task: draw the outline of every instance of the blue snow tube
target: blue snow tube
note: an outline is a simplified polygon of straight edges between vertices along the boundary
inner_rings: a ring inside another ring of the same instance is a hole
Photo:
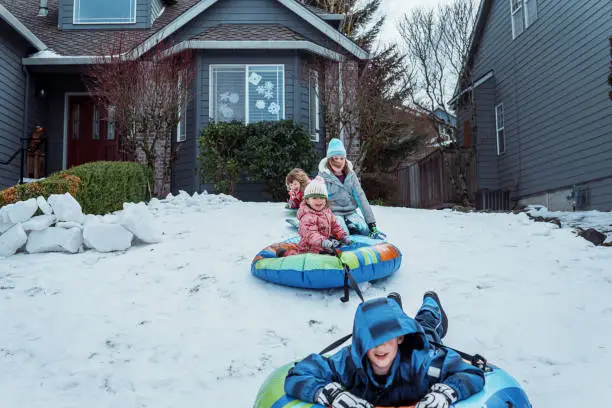
[[[286,286],[318,289],[344,287],[344,273],[343,262],[349,266],[352,277],[358,282],[370,281],[386,277],[398,270],[401,264],[402,255],[399,249],[392,244],[382,240],[376,240],[365,236],[353,235],[351,245],[340,247],[342,263],[336,256],[324,255],[308,253],[279,258],[276,255],[276,249],[281,248],[290,249],[297,249],[300,237],[294,237],[285,241],[268,246],[258,253],[252,261],[251,270],[253,275],[264,280]]]
[[[485,384],[483,390],[464,400],[458,402],[453,405],[454,408],[532,408],[527,396],[516,380],[501,368],[489,364],[490,371],[485,372]],[[320,405],[299,401],[285,394],[284,389],[285,379],[289,370],[295,364],[291,363],[279,368],[269,375],[260,388],[255,401],[253,408],[311,408],[325,408]]]

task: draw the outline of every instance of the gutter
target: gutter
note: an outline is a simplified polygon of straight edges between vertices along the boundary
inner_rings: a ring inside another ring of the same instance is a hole
[[[476,81],[470,86],[454,96],[453,97],[448,103],[450,105],[454,105],[457,100],[458,99],[465,94],[472,91],[479,86],[490,79],[494,76],[494,72],[495,71],[491,70],[483,76]]]
[[[48,48],[41,40],[37,38],[35,34],[31,31],[9,12],[4,6],[0,4],[0,17],[5,21],[27,40],[36,48],[40,51],[42,51]]]

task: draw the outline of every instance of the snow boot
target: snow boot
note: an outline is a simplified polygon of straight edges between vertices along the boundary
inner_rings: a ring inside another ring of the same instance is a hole
[[[402,303],[401,296],[396,292],[392,292],[387,295],[387,298],[392,299],[397,302],[401,309],[402,307],[403,309]]]
[[[280,248],[276,249],[276,256],[279,258],[283,257],[287,251],[287,249],[285,248]]]
[[[448,319],[446,314],[442,306],[438,296],[436,292],[432,291],[427,291],[423,296],[423,300],[424,300],[428,297],[432,298],[438,305],[440,309],[442,317],[442,333],[440,337],[444,338],[447,332],[448,328]]]

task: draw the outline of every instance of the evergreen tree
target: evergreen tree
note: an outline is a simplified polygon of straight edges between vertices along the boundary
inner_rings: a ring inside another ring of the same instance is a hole
[[[340,14],[344,14],[345,18],[341,30],[344,34],[366,51],[371,51],[375,41],[379,34],[385,21],[384,17],[376,18],[376,14],[381,4],[382,0],[369,0],[361,7],[357,7],[357,0],[306,0],[305,4],[319,8],[329,13]]]

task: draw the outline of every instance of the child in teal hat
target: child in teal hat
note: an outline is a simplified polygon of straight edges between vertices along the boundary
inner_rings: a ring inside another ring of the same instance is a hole
[[[334,138],[329,141],[326,157],[319,163],[319,176],[324,179],[328,191],[330,207],[343,229],[350,234],[367,235],[373,238],[382,239],[387,237],[377,229],[375,218],[366,196],[351,163],[347,158],[345,146],[340,139]],[[357,211],[357,207],[363,214],[363,218]]]

